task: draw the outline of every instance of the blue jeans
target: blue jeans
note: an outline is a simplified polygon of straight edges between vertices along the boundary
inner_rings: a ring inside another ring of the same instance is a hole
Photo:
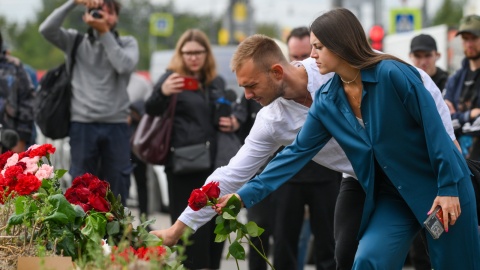
[[[130,184],[130,176],[132,169],[132,164],[130,159],[129,130],[127,123],[86,123],[72,122],[69,131],[71,151],[71,164],[70,173],[73,178],[89,172],[110,183],[110,188],[115,196],[121,195],[121,201],[123,205],[126,205]]]

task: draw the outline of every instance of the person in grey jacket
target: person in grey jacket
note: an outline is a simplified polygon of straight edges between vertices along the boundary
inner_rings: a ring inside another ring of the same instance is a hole
[[[74,177],[87,173],[95,174],[110,183],[111,189],[116,196],[120,194],[124,204],[127,197],[130,183],[131,164],[130,160],[129,129],[127,123],[130,102],[127,92],[127,87],[131,74],[135,69],[139,57],[138,44],[134,37],[128,36],[120,37],[115,30],[120,8],[119,3],[115,0],[68,0],[61,6],[53,11],[41,25],[39,31],[48,41],[63,51],[67,57],[73,46],[75,38],[79,33],[74,29],[66,29],[62,27],[62,23],[68,14],[78,5],[84,6],[86,11],[82,19],[89,27],[78,48],[75,57],[75,64],[72,75],[71,123],[69,132],[71,151],[71,163],[70,174]]]

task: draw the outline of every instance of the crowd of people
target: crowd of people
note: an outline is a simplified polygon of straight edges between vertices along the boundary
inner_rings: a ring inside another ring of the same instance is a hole
[[[475,193],[466,159],[480,160],[480,16],[470,14],[461,20],[457,35],[461,37],[465,58],[460,69],[451,75],[435,65],[441,56],[434,37],[426,34],[415,35],[410,44],[411,65],[394,56],[372,50],[361,24],[352,12],[344,8],[335,8],[320,15],[307,27],[294,28],[286,39],[288,54],[284,53],[273,38],[258,34],[248,37],[239,44],[231,60],[231,67],[245,95],[237,100],[231,98],[225,82],[217,70],[209,39],[205,33],[195,28],[185,31],[179,39],[165,73],[153,84],[134,73],[140,54],[137,42],[133,36],[120,36],[116,28],[121,7],[117,0],[68,0],[52,12],[40,26],[39,32],[45,39],[64,52],[68,61],[77,36],[81,35],[71,79],[72,91],[69,139],[71,160],[70,175],[74,177],[89,172],[108,181],[114,194],[121,196],[124,205],[129,194],[131,173],[135,178],[141,215],[148,215],[148,199],[146,163],[130,151],[130,139],[143,115],[161,116],[171,105],[175,105],[169,155],[165,165],[168,187],[171,227],[153,231],[168,246],[177,244],[188,229],[194,230],[187,245],[183,262],[187,269],[220,269],[224,245],[215,241],[215,219],[231,196],[237,196],[248,210],[248,218],[267,230],[261,237],[254,239],[254,244],[272,256],[275,270],[303,269],[307,259],[307,246],[312,238],[313,259],[316,269],[401,269],[409,256],[415,269],[480,269],[480,224]],[[15,131],[19,138],[6,148],[19,152],[35,142],[33,103],[36,78],[29,76],[29,68],[7,52],[0,32],[0,108],[2,128]],[[210,181],[220,181],[222,198],[216,206],[194,211],[187,206],[190,193]],[[209,165],[193,170],[177,169],[174,150],[203,146]],[[423,221],[438,207],[442,208],[445,233],[435,240],[425,229]],[[63,21],[77,5],[86,9],[83,18],[89,29],[86,33],[62,27]],[[248,267],[252,270],[268,269],[264,259],[255,252],[249,252]]]

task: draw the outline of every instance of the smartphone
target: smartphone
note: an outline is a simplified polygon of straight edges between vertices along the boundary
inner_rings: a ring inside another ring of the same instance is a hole
[[[183,77],[184,79],[184,84],[183,88],[184,90],[197,91],[199,88],[198,80],[196,78],[190,77]]]
[[[444,231],[443,220],[443,212],[441,207],[437,206],[433,212],[427,218],[424,223],[426,230],[432,235],[433,239],[438,239]]]

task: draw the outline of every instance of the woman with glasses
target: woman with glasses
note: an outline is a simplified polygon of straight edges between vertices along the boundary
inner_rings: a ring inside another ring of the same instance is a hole
[[[146,113],[153,115],[159,115],[165,111],[173,96],[176,95],[176,105],[173,128],[171,139],[171,147],[176,148],[200,144],[209,142],[211,165],[215,159],[216,147],[216,134],[217,130],[224,132],[232,132],[238,128],[238,123],[232,121],[232,117],[220,117],[219,121],[215,120],[215,102],[225,94],[225,82],[217,73],[214,59],[208,38],[201,30],[191,29],[183,33],[176,45],[175,52],[169,64],[166,72],[155,85],[153,93],[146,103]],[[215,243],[214,220],[196,231],[189,239],[194,243],[186,247],[186,259],[183,264],[189,269],[219,269],[223,247],[223,243]],[[165,169],[168,183],[169,199],[169,210],[172,223],[176,220],[186,207],[190,195],[193,190],[202,186],[205,180],[213,171],[214,167],[192,173],[173,173],[172,153],[170,154]]]

